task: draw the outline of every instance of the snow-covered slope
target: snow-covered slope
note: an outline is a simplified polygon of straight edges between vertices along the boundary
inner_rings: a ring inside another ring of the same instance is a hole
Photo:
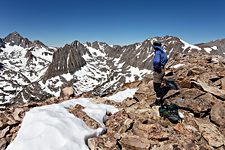
[[[45,72],[48,66],[52,60],[52,55],[54,51],[54,50],[47,47],[43,45],[38,45],[34,44],[34,46],[28,47],[25,48],[19,45],[13,45],[9,43],[5,43],[5,48],[1,48],[2,52],[0,54],[0,62],[4,64],[5,68],[0,73],[1,74],[0,79],[0,91],[1,95],[0,99],[0,103],[5,103],[9,102],[9,100],[17,95],[23,88],[32,83],[38,80],[40,80],[41,77]]]
[[[142,79],[145,74],[151,72],[151,68],[149,64],[144,67],[140,69],[136,63],[140,62],[130,62],[130,59],[124,56],[130,48],[121,48],[116,51],[113,47],[110,46],[105,43],[99,42],[95,42],[93,43],[89,43],[83,44],[79,43],[78,45],[74,46],[76,50],[79,50],[81,57],[85,60],[86,64],[79,68],[81,69],[74,72],[75,73],[64,72],[64,74],[49,78],[44,82],[40,81],[39,83],[44,87],[51,87],[57,91],[55,95],[51,92],[54,96],[59,96],[61,90],[59,86],[71,85],[67,82],[71,82],[74,89],[76,95],[83,94],[81,93],[86,92],[93,91],[94,94],[99,95],[103,95],[109,91],[117,88],[123,84],[123,83],[130,82],[134,81],[138,79]],[[134,57],[139,57],[140,52],[146,50],[142,49],[135,49],[132,55],[137,55]],[[58,84],[53,85],[52,83],[57,82],[58,80]],[[52,90],[49,88],[44,88],[48,91]],[[66,58],[62,61],[63,62],[67,62]],[[151,57],[150,55],[146,55],[147,57]],[[75,44],[73,43],[70,45],[72,46]],[[139,61],[143,62],[141,59]],[[66,78],[63,76],[67,76]]]

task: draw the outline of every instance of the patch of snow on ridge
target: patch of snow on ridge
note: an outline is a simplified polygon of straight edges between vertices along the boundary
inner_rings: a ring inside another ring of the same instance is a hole
[[[133,89],[127,89],[123,91],[121,91],[111,96],[107,97],[104,98],[111,100],[118,102],[121,102],[127,98],[130,97],[132,98],[135,93],[138,89],[139,88],[135,88]]]
[[[177,64],[173,66],[171,66],[171,68],[175,68],[176,69],[185,65],[186,64]]]
[[[69,81],[73,79],[73,75],[72,75],[69,73],[61,75],[59,75],[63,77],[68,81]]]
[[[210,48],[204,48],[204,50],[208,53],[209,53],[213,50]]]
[[[142,44],[140,43],[136,44],[138,45],[134,45],[137,47],[135,48],[136,50],[140,48]]]
[[[214,50],[217,50],[219,48],[216,46],[210,47]]]
[[[107,112],[115,113],[119,110],[113,106],[102,104],[95,104],[91,102],[89,98],[80,98],[67,101],[60,104],[56,104],[34,108],[27,112],[24,118],[20,129],[16,137],[12,143],[7,147],[7,150],[65,150],[80,149],[85,150],[89,150],[88,146],[85,143],[88,137],[95,137],[101,134],[105,129],[103,121]],[[87,126],[84,121],[74,116],[73,114],[69,113],[67,109],[76,105],[77,103],[85,107],[84,111],[92,118],[98,122],[103,126],[97,129],[93,129]]]
[[[186,42],[181,39],[180,40],[184,45],[182,47],[184,50],[188,48],[197,49],[197,50],[201,50],[201,48],[197,46],[190,44]]]
[[[86,46],[88,47],[86,48],[88,48],[90,53],[94,56],[100,56],[105,57],[105,53],[101,52],[101,51],[91,47]]]

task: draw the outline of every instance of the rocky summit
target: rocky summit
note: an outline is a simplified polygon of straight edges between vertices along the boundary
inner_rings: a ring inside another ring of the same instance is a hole
[[[183,119],[177,123],[173,123],[159,115],[159,106],[154,105],[156,97],[153,88],[153,81],[152,74],[146,74],[141,80],[137,80],[133,82],[126,83],[114,91],[117,92],[132,88],[138,88],[132,99],[128,98],[121,102],[112,101],[107,98],[113,93],[106,95],[106,97],[99,97],[87,91],[78,97],[91,97],[93,102],[97,104],[102,103],[114,106],[120,110],[114,114],[106,113],[107,119],[103,122],[107,130],[100,135],[88,138],[86,143],[90,150],[111,150],[115,149],[130,150],[166,150],[177,150],[182,149],[189,150],[225,150],[225,121],[224,117],[225,113],[225,64],[224,57],[217,55],[211,55],[207,53],[199,51],[195,51],[191,53],[175,53],[168,62],[167,66],[165,79],[173,78],[179,88],[176,90],[169,89],[163,98],[165,106],[175,102],[179,107],[179,111]],[[67,87],[62,90],[61,96],[57,97],[53,97],[42,102],[32,102],[24,104],[19,104],[9,107],[3,108],[0,112],[0,149],[4,150],[16,136],[19,129],[25,113],[32,108],[40,106],[59,103],[72,98],[77,98],[78,96],[74,95],[72,87]],[[77,104],[76,106],[68,108],[69,112],[84,121],[86,125],[94,129],[98,128],[100,124],[88,116],[83,110],[85,107]],[[164,82],[162,86],[166,84]]]

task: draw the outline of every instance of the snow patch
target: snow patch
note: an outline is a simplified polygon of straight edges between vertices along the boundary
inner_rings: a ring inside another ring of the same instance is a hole
[[[219,48],[216,46],[210,47],[214,50],[217,50]]]
[[[185,65],[186,64],[177,64],[173,66],[171,66],[171,68],[175,68],[176,69],[181,67]]]
[[[85,140],[89,137],[94,137],[100,135],[105,129],[103,122],[107,111],[113,113],[119,111],[114,107],[109,105],[101,104],[95,104],[91,102],[89,98],[80,98],[67,101],[60,104],[56,104],[34,108],[27,112],[24,118],[20,129],[16,137],[12,143],[7,147],[7,150],[67,150],[76,149],[89,150],[88,146],[85,144]],[[85,107],[84,111],[91,117],[97,121],[101,123],[102,127],[96,129],[92,129],[85,124],[82,120],[76,117],[72,114],[68,112],[67,108],[71,107],[77,105],[75,104],[79,104]]]
[[[184,50],[188,48],[194,49],[201,50],[201,48],[197,46],[190,44],[186,42],[181,39],[179,40],[185,45],[181,47],[184,49]]]
[[[204,50],[208,53],[209,53],[213,50],[210,48],[204,48]]]
[[[100,56],[105,57],[105,53],[101,52],[101,51],[91,47],[86,46],[88,47],[86,48],[88,48],[90,53],[94,56]]]
[[[129,97],[132,98],[135,93],[138,89],[139,88],[136,88],[132,89],[127,89],[123,91],[121,91],[111,96],[107,97],[104,98],[118,102],[122,102],[124,100]]]
[[[68,81],[69,81],[73,79],[73,75],[72,75],[69,73],[61,75],[59,75],[63,77]]]
[[[134,46],[136,46],[135,50],[136,48],[136,50],[140,48],[142,44],[140,43]]]
[[[140,69],[136,67],[130,66],[129,70],[128,71],[130,72],[130,76],[126,76],[126,80],[125,83],[133,82],[133,81],[138,80],[134,78],[142,79],[142,77],[144,74],[148,74],[151,73],[151,70],[147,70],[147,69],[140,70]]]

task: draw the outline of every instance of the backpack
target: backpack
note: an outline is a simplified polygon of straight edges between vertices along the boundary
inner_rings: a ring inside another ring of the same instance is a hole
[[[177,122],[182,121],[182,118],[180,117],[178,112],[179,106],[173,103],[169,104],[171,105],[164,106],[160,106],[159,108],[159,112],[161,117],[166,118],[172,122],[173,123],[179,123]]]

